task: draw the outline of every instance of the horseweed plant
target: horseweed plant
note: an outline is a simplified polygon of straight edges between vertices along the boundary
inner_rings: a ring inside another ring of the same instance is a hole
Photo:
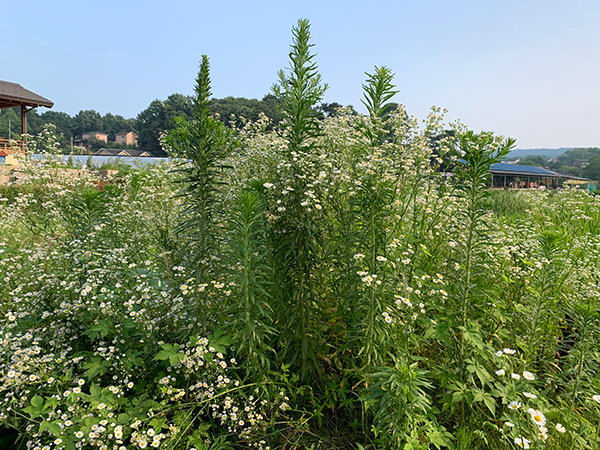
[[[345,107],[322,119],[315,111],[325,92],[312,51],[308,21],[300,20],[293,30],[289,72],[282,71],[274,90],[285,112],[282,124],[271,124],[266,117],[229,128],[211,114],[208,58],[203,56],[197,80],[193,121],[179,120],[163,141],[176,160],[145,169],[120,169],[117,175],[100,183],[91,167],[72,170],[56,158],[22,160],[9,185],[0,188],[0,446],[37,450],[166,448],[175,450],[243,448],[431,449],[447,448],[504,450],[518,448],[597,449],[600,424],[598,317],[600,250],[600,197],[575,189],[512,192],[489,190],[489,165],[502,159],[514,142],[486,133],[474,133],[459,122],[446,124],[443,109],[434,106],[423,122],[409,115],[403,106],[389,103],[397,92],[390,69],[377,65],[364,82],[366,116]],[[39,139],[54,143],[50,129]]]

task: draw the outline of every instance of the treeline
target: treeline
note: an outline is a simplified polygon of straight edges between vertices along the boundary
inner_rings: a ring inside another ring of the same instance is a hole
[[[100,141],[99,145],[107,147],[117,147],[114,143],[115,134],[122,131],[134,131],[138,137],[138,147],[151,152],[161,148],[159,140],[162,133],[175,127],[175,118],[180,116],[191,120],[193,105],[192,97],[176,93],[163,100],[156,99],[135,118],[126,119],[122,116],[109,113],[103,115],[93,110],[83,110],[74,116],[62,112],[47,110],[40,114],[36,109],[27,113],[28,134],[37,135],[43,128],[45,124],[51,123],[55,125],[60,136],[61,147],[66,151],[70,150],[71,139],[80,139],[83,133],[94,131],[104,132],[108,135],[109,145]],[[212,98],[212,112],[219,115],[221,121],[228,125],[240,126],[247,120],[256,121],[263,112],[270,120],[269,128],[283,120],[279,100],[273,94],[267,94],[261,100],[242,98],[228,97],[220,99]],[[19,108],[0,110],[0,137],[19,139],[22,131]],[[321,103],[316,109],[321,117],[333,115],[342,104],[335,103]],[[398,104],[390,104],[390,110],[396,109]]]
[[[549,159],[548,157],[540,155],[531,155],[519,159],[518,164],[523,165],[527,165],[546,168],[552,170],[556,170],[569,173],[596,181],[600,179],[600,148],[593,147],[591,148],[575,148],[568,151],[554,159]]]
[[[122,131],[137,131],[137,119],[127,119],[122,116],[109,113],[103,115],[93,110],[83,110],[74,116],[58,111],[47,110],[40,114],[36,109],[27,113],[27,132],[31,135],[38,135],[46,124],[50,123],[55,125],[60,138],[61,148],[70,149],[71,139],[80,139],[83,133],[93,131],[107,133],[109,142],[114,142],[115,134]],[[0,111],[0,137],[19,139],[22,132],[19,107]]]

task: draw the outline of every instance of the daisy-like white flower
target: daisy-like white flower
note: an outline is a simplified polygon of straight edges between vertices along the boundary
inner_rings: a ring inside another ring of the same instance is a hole
[[[505,375],[505,371],[504,369],[500,369],[496,371],[495,370],[495,374],[498,376],[502,376]]]
[[[522,403],[517,401],[513,401],[508,404],[508,408],[512,410],[515,410],[521,408],[522,404]]]
[[[537,395],[527,392],[523,392],[523,395],[528,398],[535,399],[537,398]]]
[[[561,433],[565,433],[566,432],[566,428],[560,423],[557,423],[555,427],[557,431]]]
[[[546,441],[548,438],[548,434],[545,432],[540,431],[538,435],[539,439],[543,441]]]
[[[593,395],[592,398],[594,401],[600,404],[600,395],[596,394],[597,395]]]
[[[545,426],[546,422],[546,418],[542,412],[530,409],[528,411],[533,422],[540,427],[541,427]]]
[[[528,371],[524,371],[523,373],[523,377],[528,380],[531,381],[535,380],[535,378],[534,374]]]
[[[505,425],[512,428],[512,427],[516,426],[511,422],[507,421],[506,423],[505,421]]]
[[[530,447],[530,440],[529,440],[524,437],[517,437],[519,438],[515,438],[514,443],[518,446],[525,449],[529,449]]]
[[[503,349],[503,351],[505,354],[512,355],[516,354],[516,350],[508,348],[504,348],[506,349]]]
[[[519,374],[513,373],[512,372],[511,377],[512,379],[516,380],[520,380],[521,376]]]
[[[497,351],[495,355],[498,357],[502,357],[504,354],[502,350],[498,350],[500,351]]]

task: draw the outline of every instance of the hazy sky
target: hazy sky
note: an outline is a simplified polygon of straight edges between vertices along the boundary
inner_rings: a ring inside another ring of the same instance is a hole
[[[133,118],[156,98],[163,100],[172,93],[191,94],[201,54],[210,56],[213,95],[219,98],[228,96],[261,98],[270,91],[278,70],[287,66],[292,26],[301,18],[309,18],[319,69],[329,88],[324,101],[351,104],[360,111],[364,72],[371,72],[374,65],[391,67],[400,93],[393,100],[407,106],[408,113],[424,119],[433,104],[449,110],[448,119],[459,119],[476,131],[485,130],[516,138],[518,148],[600,146],[600,0],[492,0],[318,1],[212,1],[173,0],[113,1],[28,0],[25,8],[22,2],[4,0],[0,17],[0,80],[16,82],[56,103],[53,109],[73,115],[84,108]]]

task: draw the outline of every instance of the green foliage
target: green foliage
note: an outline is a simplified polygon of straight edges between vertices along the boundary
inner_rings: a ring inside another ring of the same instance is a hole
[[[218,188],[222,183],[222,171],[227,168],[222,161],[235,144],[232,138],[232,131],[210,115],[210,82],[208,57],[203,55],[195,87],[194,108],[192,114],[192,120],[188,121],[181,117],[176,119],[177,127],[169,132],[165,139],[165,144],[173,156],[179,158],[179,167],[175,172],[179,174],[182,187],[177,195],[185,200],[185,207],[181,215],[177,231],[189,238],[185,250],[193,255],[192,259],[197,266],[196,277],[199,283],[205,283],[217,269],[214,263],[220,240],[216,225],[216,219],[219,213]],[[207,326],[207,304],[199,297],[197,308],[198,327],[205,331]]]
[[[396,91],[390,71],[377,67],[364,84],[369,116],[320,103],[324,90],[314,59],[307,20],[294,27],[289,72],[282,72],[276,90],[285,120],[269,130],[266,117],[229,128],[212,115],[208,58],[202,57],[189,119],[179,119],[165,141],[179,162],[121,172],[106,185],[86,170],[67,172],[54,158],[24,161],[11,184],[0,190],[0,447],[15,448],[28,442],[32,448],[167,448],[177,450],[241,448],[386,449],[429,449],[598,448],[600,414],[598,294],[600,275],[600,198],[581,190],[492,191],[487,188],[489,167],[508,153],[514,142],[444,121],[444,110],[434,107],[423,123],[408,115],[402,106],[389,101]]]
[[[373,74],[366,73],[367,77],[367,83],[363,84],[364,96],[362,102],[366,107],[371,118],[380,118],[386,114],[391,105],[387,103],[398,91],[394,90],[394,86],[392,82],[394,74],[385,66],[379,67],[375,66]]]
[[[278,320],[287,331],[281,335],[286,337],[281,343],[284,349],[285,360],[297,361],[301,368],[301,378],[307,380],[310,365],[315,368],[317,360],[318,335],[312,332],[314,319],[319,312],[320,307],[315,290],[313,272],[317,264],[317,243],[319,239],[319,230],[311,214],[307,214],[302,204],[308,184],[298,176],[302,169],[297,163],[297,155],[317,152],[312,140],[321,134],[315,106],[321,101],[327,86],[322,84],[311,49],[309,24],[307,20],[299,20],[297,26],[292,28],[293,40],[290,52],[290,66],[288,76],[283,70],[279,72],[279,83],[272,88],[280,102],[285,119],[284,134],[287,145],[284,151],[284,158],[289,168],[280,175],[283,183],[289,183],[289,194],[286,198],[284,210],[276,226],[275,261],[278,271],[276,276],[280,285]]]
[[[526,165],[538,167],[547,167],[548,163],[546,157],[539,155],[530,155],[532,156],[527,156],[523,158],[520,158],[517,164],[522,165]]]
[[[273,312],[268,291],[268,282],[271,270],[267,264],[266,223],[264,218],[265,204],[259,193],[246,190],[241,192],[233,208],[230,221],[232,236],[230,243],[230,250],[227,255],[232,272],[228,279],[230,284],[235,286],[234,300],[229,309],[230,319],[226,325],[233,339],[237,355],[244,356],[250,369],[262,373],[270,368],[270,353],[273,349],[269,346],[270,338],[275,332],[273,325]]]
[[[151,102],[149,106],[143,111],[139,113],[136,119],[136,127],[138,131],[138,142],[139,146],[151,152],[161,149],[160,139],[162,134],[176,127],[176,119],[180,117],[190,121],[193,115],[194,103],[192,98],[181,94],[173,94],[163,101],[157,99]]]
[[[587,160],[593,155],[600,154],[600,148],[575,148],[567,151],[563,154],[558,157],[559,162],[563,163],[565,165],[569,166],[573,166],[574,162],[578,160]]]
[[[236,127],[243,127],[248,121],[255,122],[259,120],[261,113],[266,115],[270,119],[267,129],[272,129],[273,126],[279,124],[283,117],[281,113],[278,99],[270,93],[261,100],[241,98],[227,97],[220,99],[212,99],[210,110],[214,114],[218,114],[221,121],[228,125],[232,125]]]
[[[582,176],[591,180],[596,181],[600,180],[600,154],[595,155],[591,155],[586,165],[582,168],[581,173]]]

